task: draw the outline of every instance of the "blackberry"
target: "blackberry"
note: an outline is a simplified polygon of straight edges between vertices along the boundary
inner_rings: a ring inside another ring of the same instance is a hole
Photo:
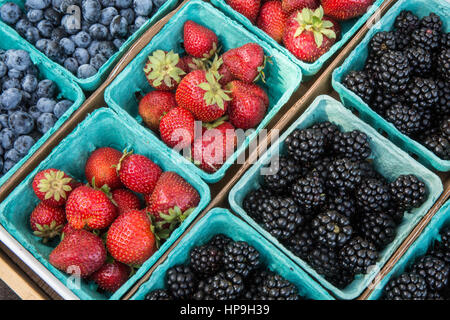
[[[243,294],[244,290],[244,282],[243,277],[236,272],[231,270],[226,270],[228,271],[221,272],[207,279],[200,284],[198,290],[193,297],[196,300],[234,300],[239,298]]]
[[[362,214],[361,220],[359,223],[359,229],[361,236],[367,240],[372,242],[378,249],[382,249],[393,240],[396,234],[396,225],[392,218],[388,214],[384,213],[376,213],[368,212]]]
[[[371,53],[379,57],[380,57],[386,52],[390,50],[396,50],[396,38],[394,32],[388,31],[380,31],[375,34],[372,38],[369,43],[369,48]]]
[[[312,220],[311,225],[311,229],[313,238],[318,242],[323,245],[333,248],[342,247],[350,238],[353,232],[350,222],[348,218],[340,214],[335,211],[327,211],[318,215]]]
[[[371,153],[370,145],[368,138],[366,134],[358,130],[354,130],[349,132],[340,132],[335,135],[333,143],[333,149],[334,153],[340,156],[347,158],[354,161],[357,160],[363,160],[369,157]]]
[[[296,230],[303,222],[303,216],[301,215],[299,207],[292,198],[286,197],[271,197],[263,201],[259,208],[262,216],[262,225],[271,235],[280,240],[288,239],[294,234]]]
[[[356,207],[354,198],[344,194],[335,193],[335,194],[327,196],[327,200],[326,209],[329,210],[333,210],[346,217],[351,220],[355,215],[356,211]]]
[[[444,48],[450,48],[450,32],[446,32],[448,33],[443,33],[441,37],[441,47]]]
[[[258,290],[259,288],[262,284],[265,278],[272,274],[271,272],[265,269],[257,269],[251,273],[250,274],[245,280],[245,291],[242,297],[246,300],[257,300],[259,299],[258,294]]]
[[[445,248],[442,244],[441,242],[435,241],[434,245],[432,249],[428,254],[439,259],[443,261],[447,264],[450,265],[450,251]]]
[[[395,38],[396,46],[396,50],[401,51],[403,51],[410,46],[411,38],[411,34],[409,33],[403,33],[403,32],[399,30],[394,30],[396,31],[393,31]]]
[[[224,251],[224,249],[232,240],[228,237],[223,234],[216,234],[208,243],[209,246],[212,246],[217,248],[221,251]]]
[[[190,261],[192,269],[198,273],[202,275],[209,275],[213,274],[218,271],[222,267],[222,262],[223,252],[217,248],[213,246],[207,245],[199,246],[193,248],[190,253]]]
[[[450,83],[441,79],[435,79],[436,84],[438,89],[438,101],[435,106],[433,112],[439,117],[443,117],[450,116]]]
[[[262,187],[252,191],[246,195],[244,199],[242,204],[245,211],[254,219],[258,222],[262,221],[261,211],[260,213],[259,207],[264,200],[272,196],[272,191],[266,188]]]
[[[450,138],[450,117],[449,117],[445,119],[444,119],[441,124],[440,129],[442,133],[442,135],[448,138]]]
[[[340,271],[339,265],[338,256],[335,250],[324,246],[319,245],[311,250],[308,256],[308,261],[314,270],[319,274],[323,276],[327,279],[332,279],[338,275],[339,275]]]
[[[364,101],[369,104],[372,99],[374,92],[374,88],[367,73],[364,71],[352,71],[346,75],[343,80],[343,85],[352,91]]]
[[[375,169],[373,165],[373,162],[369,160],[364,160],[366,161],[358,161],[357,164],[359,169],[361,170],[363,177],[368,178],[376,178],[382,180],[384,180],[384,176],[383,178]]]
[[[407,58],[402,52],[394,51],[386,51],[380,58],[378,67],[378,71],[376,75],[378,85],[384,90],[394,93],[398,93],[404,91],[406,88],[410,78],[410,66]]]
[[[260,261],[260,256],[258,251],[254,247],[250,245],[246,242],[240,241],[235,242],[231,242],[225,247],[224,252],[223,261],[225,269],[226,270],[232,271],[244,277],[247,277],[249,273],[259,267]]]
[[[385,119],[390,122],[400,131],[405,134],[409,136],[420,131],[421,125],[421,118],[419,113],[416,109],[400,103],[396,103],[387,110],[385,115]]]
[[[418,77],[414,77],[412,81],[408,85],[405,94],[406,100],[410,106],[419,109],[426,109],[434,107],[438,100],[439,99],[437,86],[434,80],[430,79],[426,79]]]
[[[438,135],[435,135],[427,137],[423,140],[423,145],[434,153],[440,158],[444,160],[450,160],[450,144],[449,139],[443,136]]]
[[[392,218],[396,225],[402,224],[401,223],[402,221],[404,216],[405,210],[398,207],[396,203],[392,203],[391,206],[384,212],[387,214]]]
[[[286,138],[285,142],[287,149],[288,154],[292,156],[295,160],[303,163],[307,163],[318,159],[324,154],[325,150],[326,136],[319,130],[310,128],[305,130],[296,129]]]
[[[448,82],[450,82],[450,48],[444,48],[439,54],[437,58],[437,71],[440,77]]]
[[[338,127],[334,124],[328,121],[324,121],[326,122],[319,122],[314,124],[311,128],[312,129],[316,129],[320,131],[325,137],[325,141],[327,146],[333,141],[333,138],[335,134],[339,131]]]
[[[328,167],[333,160],[332,158],[328,157],[324,157],[311,163],[310,167],[311,173],[311,174],[316,175],[320,178],[322,183],[325,183],[328,178],[328,170],[327,172]]]
[[[442,28],[442,22],[439,16],[436,14],[432,12],[427,16],[424,17],[420,20],[419,25],[422,28],[426,28],[435,30],[439,32],[441,32]]]
[[[411,75],[420,76],[428,75],[431,71],[432,67],[432,57],[430,53],[422,48],[418,47],[410,47],[405,50],[404,53],[408,60],[411,67]]]
[[[428,293],[425,279],[418,275],[414,273],[402,273],[399,277],[389,281],[385,289],[384,296],[385,300],[425,300]]]
[[[197,280],[195,275],[189,266],[178,265],[169,269],[166,274],[166,281],[167,287],[172,296],[177,299],[189,299],[193,294],[197,284]]]
[[[357,237],[352,239],[340,250],[339,255],[342,267],[349,272],[353,274],[366,274],[369,267],[375,265],[378,259],[379,255],[377,250],[374,244],[360,237]]]
[[[403,211],[410,211],[411,209],[420,207],[424,202],[426,198],[426,187],[423,181],[419,180],[415,175],[410,174],[408,175],[401,175],[389,184],[391,197]]]
[[[354,274],[348,272],[344,270],[340,269],[337,273],[333,275],[326,278],[329,282],[339,289],[343,289],[347,287],[354,279]]]
[[[447,286],[449,273],[450,271],[450,266],[443,261],[439,259],[432,256],[427,255],[422,257],[417,261],[416,261],[412,267],[412,271],[421,276],[425,280],[430,291],[439,291],[443,289]]]
[[[421,119],[420,120],[420,132],[416,133],[416,135],[420,135],[424,132],[429,130],[436,126],[436,123],[434,123],[438,120],[434,117],[431,109],[416,109],[419,113]]]
[[[298,257],[305,259],[307,258],[308,254],[313,246],[314,242],[312,238],[311,231],[309,227],[303,227],[295,233],[293,237],[289,238],[285,243],[286,247],[293,253]]]
[[[405,34],[409,34],[410,33],[419,27],[419,19],[415,14],[408,10],[404,10],[400,12],[400,13],[396,18],[394,24],[395,29],[399,30],[400,31]]]
[[[446,228],[440,232],[441,240],[441,242],[440,243],[444,251],[450,252],[450,227],[448,227]]]
[[[366,60],[364,68],[364,71],[366,71],[369,77],[373,80],[375,79],[375,76],[377,72],[377,68],[379,61],[379,57],[377,56],[373,53],[369,53],[369,54]]]
[[[402,103],[406,101],[406,99],[403,94],[395,94],[383,89],[377,88],[375,91],[371,106],[373,110],[383,117],[385,117],[386,111],[392,106],[397,103]]]
[[[268,168],[265,168],[266,171],[264,176],[264,180],[265,186],[269,188],[273,191],[279,194],[284,193],[287,189],[293,182],[296,179],[300,176],[301,170],[301,166],[293,159],[286,157],[282,156],[275,160],[276,163],[272,163]]]
[[[321,180],[318,175],[312,174],[308,174],[306,177],[298,179],[292,186],[291,193],[292,197],[299,206],[307,213],[309,213],[320,207],[324,204],[326,200],[326,196],[323,184]]]
[[[425,301],[426,300],[431,300],[436,301],[445,300],[443,296],[440,293],[436,292],[430,292],[430,290],[427,294]]]
[[[384,181],[377,179],[371,178],[363,180],[356,192],[356,200],[358,208],[364,212],[383,212],[388,209],[390,205],[391,197],[388,185],[383,182]]]
[[[411,36],[411,42],[412,46],[422,48],[429,52],[435,51],[440,47],[441,37],[440,32],[432,29],[426,28],[419,28],[414,31]]]
[[[271,274],[265,277],[260,287],[258,287],[258,300],[299,300],[298,290],[294,284],[285,279],[281,276],[277,274]]]
[[[346,158],[341,158],[343,159],[338,159],[331,163],[328,169],[328,179],[326,183],[326,186],[332,189],[340,190],[346,192],[353,191],[360,183],[362,179],[362,171],[359,166],[357,162],[354,162]]]
[[[151,292],[145,296],[145,300],[173,300],[173,298],[167,290],[162,289],[158,289]]]

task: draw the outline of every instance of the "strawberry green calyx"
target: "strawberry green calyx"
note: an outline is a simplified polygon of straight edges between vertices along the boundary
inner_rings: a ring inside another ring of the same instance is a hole
[[[265,75],[264,70],[268,61],[270,63],[272,64],[273,63],[270,57],[266,56],[264,56],[264,60],[262,65],[257,68],[258,74],[256,78],[252,81],[254,82],[258,81],[260,78],[263,83],[266,83],[265,79]]]
[[[299,26],[294,35],[296,37],[300,35],[305,31],[310,31],[313,33],[316,45],[320,48],[323,42],[323,37],[324,35],[330,39],[336,39],[336,34],[333,29],[334,25],[331,21],[323,19],[324,13],[322,6],[321,5],[318,9],[314,10],[307,8],[298,13],[295,19],[299,25]]]
[[[117,207],[118,207],[117,203],[116,202],[113,198],[111,191],[111,188],[106,184],[105,183],[102,187],[98,188],[95,183],[95,177],[93,177],[92,180],[91,185],[87,184],[89,186],[95,190],[97,190],[103,192],[113,204]]]
[[[119,159],[119,163],[117,165],[113,165],[113,167],[116,167],[116,169],[117,172],[118,174],[121,168],[122,163],[127,157],[133,153],[133,150],[129,151],[126,149],[124,149],[122,157]]]
[[[180,59],[179,55],[171,51],[166,53],[162,50],[155,50],[152,55],[148,57],[148,61],[144,67],[144,71],[146,75],[147,79],[153,81],[154,86],[160,86],[164,82],[165,85],[170,87],[172,83],[172,79],[179,83],[181,80],[181,76],[186,74],[181,68],[177,67]]]
[[[208,60],[203,58],[192,58],[191,62],[186,65],[192,70],[206,70],[207,68],[206,63],[207,65]]]
[[[227,115],[225,115],[216,120],[212,122],[206,123],[202,123],[202,126],[207,129],[212,129],[216,128],[226,122],[229,118],[229,116]]]
[[[205,102],[209,105],[217,104],[218,107],[223,110],[224,108],[224,101],[231,101],[231,98],[227,95],[227,91],[223,90],[221,86],[213,72],[208,71],[206,74],[206,78],[207,82],[205,82],[198,84],[198,87],[205,91],[204,98]]]
[[[159,215],[163,220],[155,223],[155,227],[156,233],[160,239],[167,239],[173,231],[196,209],[194,208],[190,208],[183,212],[181,210],[178,206],[176,206],[170,209],[169,209],[167,214],[160,212]]]
[[[51,221],[50,225],[44,225],[38,224],[36,223],[35,225],[38,230],[34,231],[33,234],[37,236],[42,238],[43,243],[47,243],[48,240],[61,234],[62,228],[63,230],[63,224],[57,225],[55,221]]]
[[[39,191],[45,194],[45,200],[52,198],[58,201],[62,198],[63,199],[67,199],[67,193],[72,191],[72,187],[68,184],[73,180],[69,177],[65,177],[65,173],[62,171],[52,171],[50,172],[46,172],[44,176],[45,178],[40,180],[38,186]]]
[[[223,65],[223,59],[218,57],[217,53],[212,61],[210,62],[209,71],[213,73],[215,78],[219,81],[222,76],[219,72],[220,67]]]

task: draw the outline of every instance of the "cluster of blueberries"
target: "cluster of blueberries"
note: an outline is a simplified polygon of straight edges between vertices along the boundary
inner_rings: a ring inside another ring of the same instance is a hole
[[[73,102],[69,100],[57,100],[58,88],[52,80],[40,79],[39,70],[32,62],[28,53],[23,50],[0,50],[0,177],[10,170],[17,162],[25,156],[37,140],[53,126],[58,119],[72,106]]]
[[[101,66],[121,47],[125,40],[143,25],[167,0],[25,0],[25,14],[17,4],[10,2],[5,3],[0,9],[0,17],[2,21],[14,27],[18,33],[48,57],[63,66],[79,78],[85,79],[95,75]]]

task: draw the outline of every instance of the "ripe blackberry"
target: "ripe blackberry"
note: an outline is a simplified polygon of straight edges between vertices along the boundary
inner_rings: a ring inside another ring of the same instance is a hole
[[[400,12],[400,13],[396,18],[394,24],[394,28],[400,31],[405,34],[408,34],[418,28],[419,24],[419,19],[415,14],[408,10],[404,10]]]
[[[440,232],[441,240],[440,244],[444,251],[450,252],[450,227],[447,227]]]
[[[264,200],[259,208],[262,216],[262,225],[271,235],[280,240],[288,239],[292,236],[300,225],[303,224],[303,219],[299,207],[292,198],[279,196],[280,197],[272,197]]]
[[[298,290],[294,284],[285,279],[281,276],[277,274],[270,274],[265,277],[262,283],[258,288],[258,300],[299,300]]]
[[[333,210],[346,217],[351,220],[355,215],[356,211],[356,207],[354,198],[344,194],[336,193],[332,193],[327,198],[327,202],[325,206],[326,210]]]
[[[312,237],[319,243],[323,245],[327,246],[331,248],[335,248],[342,247],[350,238],[353,232],[352,227],[348,218],[340,214],[335,211],[327,211],[318,215],[312,220],[311,225],[311,229]]]
[[[293,253],[298,257],[303,258],[301,259],[306,259],[314,243],[312,237],[310,228],[306,226],[302,228],[295,233],[293,237],[289,238],[285,243],[286,247]]]
[[[331,157],[324,157],[322,158],[317,160],[311,163],[310,168],[311,173],[316,175],[320,178],[322,183],[325,183],[328,178],[328,167],[333,160]]]
[[[324,204],[326,200],[326,196],[323,184],[321,180],[318,175],[312,174],[308,174],[306,177],[298,179],[292,186],[291,193],[292,197],[299,206],[307,213],[309,213],[320,207]]]
[[[382,32],[377,32],[372,38],[369,43],[369,47],[371,54],[373,54],[379,57],[380,57],[386,52],[390,50],[396,50],[396,38],[394,32],[388,31],[380,31]]]
[[[325,137],[325,141],[327,147],[333,140],[334,135],[339,131],[338,127],[334,124],[328,121],[324,121],[326,122],[319,122],[314,124],[311,128],[312,129],[316,129],[320,131]]]
[[[247,194],[243,201],[242,205],[244,210],[254,219],[258,222],[261,222],[262,220],[261,212],[259,211],[259,207],[264,200],[270,198],[273,192],[268,189],[264,187],[254,190]]]
[[[288,154],[292,156],[295,160],[303,163],[307,163],[318,159],[324,154],[325,150],[326,136],[319,130],[310,128],[301,130],[299,129],[294,130],[286,139],[285,142],[287,149]]]
[[[404,91],[406,88],[410,78],[410,66],[408,60],[405,55],[401,52],[395,51],[387,51],[381,55],[378,66],[377,81],[378,85],[384,90],[394,93],[398,93]]]
[[[366,71],[369,77],[373,80],[375,79],[375,74],[376,76],[379,61],[379,57],[373,53],[371,52],[369,52],[369,54],[366,60],[364,68],[364,71]]]
[[[338,260],[338,256],[335,250],[324,246],[319,245],[313,248],[310,252],[308,256],[308,261],[313,269],[319,274],[323,276],[328,279],[332,279],[332,278],[337,276],[340,272],[339,264]]]
[[[438,15],[432,12],[427,16],[424,17],[420,20],[419,25],[422,28],[426,28],[435,30],[439,32],[443,31],[442,30],[442,21]]]
[[[349,272],[353,274],[366,274],[369,267],[375,265],[378,259],[379,255],[377,250],[374,244],[360,237],[357,237],[352,239],[340,250],[339,255],[342,267]]]
[[[425,280],[430,291],[439,291],[443,289],[447,286],[449,273],[450,273],[450,266],[443,261],[439,259],[432,256],[427,255],[422,257],[417,261],[416,261],[412,267],[412,271],[421,276]]]
[[[346,158],[341,158],[343,159],[338,159],[331,163],[328,169],[328,179],[325,185],[329,188],[342,191],[347,192],[353,191],[361,182],[362,178],[362,171],[359,166],[358,163]]]
[[[436,51],[440,47],[441,37],[440,32],[432,29],[426,28],[420,28],[415,30],[412,34],[411,39],[411,45],[415,47],[420,47],[430,52]]]
[[[346,271],[347,270],[340,269],[337,274],[331,276],[326,278],[329,282],[339,289],[343,289],[347,287],[354,279],[354,274],[351,273]]]
[[[189,266],[178,265],[169,269],[166,274],[166,281],[167,287],[172,296],[177,299],[189,299],[193,294],[196,287],[197,281],[196,277],[194,273]]]
[[[221,251],[224,251],[225,247],[233,240],[223,234],[216,234],[208,243],[209,246],[212,246],[217,248]]]
[[[399,277],[389,281],[385,289],[384,296],[385,300],[425,300],[427,296],[428,292],[425,279],[418,275],[414,273],[402,273]]]
[[[343,85],[352,91],[364,101],[369,104],[372,99],[374,92],[374,87],[368,75],[365,71],[352,71],[346,75],[343,80]]]
[[[217,273],[216,275],[212,276],[204,281],[200,284],[198,289],[193,298],[196,300],[234,300],[239,298],[243,294],[244,290],[244,281],[243,277],[236,272],[231,270],[226,271]]]
[[[408,60],[411,67],[411,75],[420,76],[424,76],[428,75],[431,71],[432,67],[432,55],[427,51],[422,48],[418,47],[409,47],[404,52]]]
[[[450,117],[449,117],[445,119],[444,119],[441,124],[440,129],[442,133],[442,135],[448,138],[450,138]]]
[[[439,259],[443,261],[447,264],[450,265],[450,251],[446,249],[442,243],[438,241],[435,241],[434,245],[429,254],[430,255]]]
[[[246,242],[240,241],[235,242],[233,241],[226,246],[224,250],[223,262],[224,264],[225,270],[229,270],[235,272],[243,277],[247,277],[249,273],[259,267],[260,263],[260,256],[258,251],[254,247],[250,245]]]
[[[373,178],[363,180],[356,192],[356,202],[359,209],[364,212],[383,212],[387,210],[390,206],[391,197],[388,185],[383,182],[385,181]]]
[[[430,292],[430,290],[427,294],[426,299],[424,300],[429,300],[438,301],[445,300],[444,298],[440,293],[436,292]]]
[[[450,160],[450,141],[446,137],[438,135],[431,135],[433,136],[426,137],[423,141],[423,145],[434,153],[440,158],[444,160]]]
[[[441,48],[450,48],[450,32],[446,32],[448,33],[443,33],[441,37]]]
[[[431,109],[416,109],[419,113],[421,119],[420,120],[420,131],[415,135],[419,135],[423,132],[427,131],[431,129],[436,126],[436,120],[437,120],[433,115],[433,113]]]
[[[417,109],[426,109],[434,107],[438,100],[439,99],[437,86],[434,80],[430,79],[426,79],[418,77],[414,77],[407,87],[405,94],[406,100],[409,105]]]
[[[293,182],[296,179],[300,176],[301,171],[301,167],[294,159],[282,156],[275,160],[276,163],[271,164],[268,168],[266,168],[267,171],[263,177],[265,186],[269,188],[273,191],[278,194],[284,193]]]
[[[396,50],[401,51],[403,51],[410,46],[411,40],[411,34],[409,33],[404,33],[399,30],[394,30],[393,32],[395,36],[396,46]]]
[[[419,113],[416,109],[400,103],[396,103],[386,110],[385,119],[390,122],[400,131],[408,136],[412,135],[420,130],[421,126],[421,118]]]
[[[363,160],[369,157],[371,153],[371,150],[368,138],[366,134],[358,130],[354,130],[347,132],[339,132],[334,138],[333,145],[333,149],[334,153],[340,156],[347,158],[354,161],[357,160]]]
[[[373,110],[383,117],[385,117],[386,111],[393,105],[397,103],[405,103],[406,99],[403,94],[396,93],[395,94],[383,89],[377,88],[375,91],[373,99],[371,105],[370,105]]]
[[[433,112],[439,117],[443,117],[450,116],[450,84],[448,81],[444,81],[441,79],[436,79],[435,81],[437,85],[438,91],[438,101],[435,106]]]
[[[368,212],[362,214],[361,220],[359,223],[359,230],[362,237],[373,243],[378,249],[382,249],[393,240],[396,234],[396,225],[392,218],[388,214],[384,213],[376,213]]]
[[[152,291],[145,296],[145,300],[173,300],[173,298],[167,290],[162,289],[159,289]]]
[[[398,207],[396,203],[391,203],[391,206],[384,212],[392,218],[396,225],[402,224],[401,223],[402,221],[404,216],[405,210]]]
[[[436,63],[437,68],[436,68],[438,73],[440,77],[448,82],[450,82],[450,48],[444,48],[439,54],[437,58],[437,65]]]
[[[392,198],[396,203],[401,210],[405,211],[410,211],[411,209],[420,207],[426,199],[426,187],[423,181],[419,180],[415,175],[410,174],[408,175],[401,175],[391,182],[389,186]]]
[[[257,269],[252,272],[249,275],[245,280],[245,291],[243,295],[243,299],[248,300],[258,300],[258,290],[261,285],[266,277],[272,274],[272,272],[266,269]]]
[[[213,246],[207,245],[199,246],[193,248],[190,253],[190,261],[192,269],[198,273],[202,275],[209,275],[213,274],[218,271],[222,267],[222,262],[223,252],[217,248]]]

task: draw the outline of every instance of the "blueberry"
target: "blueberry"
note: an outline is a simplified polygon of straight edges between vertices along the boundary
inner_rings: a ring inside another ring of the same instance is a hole
[[[92,40],[90,34],[84,31],[80,31],[80,32],[76,34],[73,38],[75,45],[81,48],[87,48],[90,44]]]
[[[39,32],[39,30],[35,27],[31,27],[25,32],[24,37],[27,41],[33,44],[34,44],[41,38]]]
[[[17,4],[10,2],[9,2],[0,7],[0,18],[6,23],[12,25],[16,23],[21,17],[22,16],[22,12],[20,8]]]
[[[123,44],[126,41],[123,39],[115,39],[113,42],[114,46],[118,49],[120,49]]]
[[[22,90],[22,103],[25,108],[29,106],[32,99],[32,96],[29,92]]]
[[[37,66],[33,64],[29,66],[29,68],[25,70],[25,74],[28,75],[32,75],[36,77],[38,77],[39,73],[39,70]]]
[[[3,91],[5,91],[11,88],[15,88],[20,89],[21,87],[20,81],[17,79],[11,78],[9,78],[3,82],[2,87]]]
[[[29,55],[27,51],[21,50],[8,50],[7,54],[6,63],[9,69],[15,69],[20,71],[24,71],[32,65],[32,63]]]
[[[112,20],[115,16],[119,14],[118,10],[114,7],[107,7],[103,9],[102,8],[99,20],[100,23],[104,25],[109,27],[110,24]]]
[[[52,0],[52,3],[51,4],[54,9],[60,12],[61,12],[61,5],[63,1],[64,0]]]
[[[50,40],[49,40],[44,50],[44,54],[52,60],[58,61],[59,60],[60,60],[63,54],[63,51],[60,45],[56,41]]]
[[[153,7],[153,3],[152,0],[134,0],[133,2],[133,6],[134,10],[136,13],[136,15],[147,16],[149,16],[151,13]]]
[[[6,50],[0,49],[0,61],[5,62],[6,58]]]
[[[127,9],[125,8],[130,8],[132,4],[133,0],[116,0],[115,2],[115,6],[118,8]]]
[[[55,5],[53,5],[54,7],[64,14],[71,14],[75,13],[72,11],[71,13],[69,7],[74,5],[78,7],[81,7],[81,0],[63,0],[59,2],[59,7],[55,7]],[[57,2],[56,4],[58,4]]]
[[[64,67],[73,74],[76,74],[79,66],[77,59],[73,58],[74,57],[70,57],[66,59],[65,59],[64,63]]]
[[[46,39],[39,39],[35,44],[35,46],[39,51],[44,52],[46,47],[47,47],[47,45],[50,40]]]
[[[113,37],[122,38],[126,37],[126,36],[128,32],[128,24],[127,20],[123,17],[119,15],[116,15],[111,22],[110,27],[109,25],[110,32]]]
[[[1,146],[2,146],[4,150],[8,150],[12,148],[13,148],[13,146],[14,140],[16,136],[12,130],[8,128],[4,128],[0,133],[0,138]]]
[[[16,69],[10,69],[8,72],[8,77],[11,78],[17,79],[21,80],[21,79],[23,76],[24,75],[23,72]]]
[[[76,48],[74,53],[73,56],[77,61],[79,65],[87,64],[89,62],[90,56],[87,50],[83,48]]]
[[[163,4],[167,2],[167,0],[153,0],[153,3],[156,8],[160,8]]]
[[[0,61],[0,78],[3,78],[6,74],[8,72],[8,68],[4,62],[2,61]]]
[[[117,4],[115,4],[115,0],[100,0],[100,2],[103,8],[109,7],[113,7]]]
[[[72,35],[78,33],[80,30],[79,22],[78,24],[74,16],[70,15],[64,15],[61,21],[61,24],[67,34],[71,34]]]
[[[2,171],[4,174],[8,172],[16,163],[10,160],[6,160],[5,162],[4,160],[3,167],[3,171]]]
[[[59,42],[60,45],[63,50],[64,54],[68,55],[72,55],[75,51],[75,44],[71,39],[67,38],[62,38]]]
[[[51,113],[42,113],[36,121],[38,131],[44,134],[50,129],[52,128],[57,120],[57,118]]]
[[[91,23],[95,23],[99,20],[100,16],[101,9],[101,4],[96,0],[84,0],[82,4],[82,15],[84,20]]]
[[[100,48],[101,44],[100,41],[94,40],[87,49],[89,56],[93,56],[99,53],[100,53]],[[89,62],[84,62],[87,63]]]
[[[105,26],[99,23],[98,23],[90,26],[89,31],[90,36],[91,34],[92,39],[97,40],[105,40],[107,37],[109,31],[108,30]]]
[[[136,29],[138,29],[147,22],[148,18],[144,16],[137,16],[134,22],[134,25]]]
[[[101,53],[105,58],[109,59],[116,51],[116,49],[113,43],[109,41],[102,41],[101,43],[100,41],[98,53]]]
[[[12,150],[16,150],[19,154],[23,156],[27,154],[30,149],[35,143],[34,139],[31,136],[27,135],[22,135],[18,137],[14,143],[14,149],[10,149]],[[6,159],[6,154],[5,157]]]
[[[27,13],[27,17],[30,22],[32,23],[36,23],[43,19],[44,15],[44,11],[39,9],[30,9]]]
[[[4,160],[10,160],[17,163],[22,157],[20,153],[14,148],[11,149],[5,152],[4,156]],[[15,147],[15,142],[14,145]]]
[[[126,19],[128,24],[130,25],[134,23],[135,17],[135,13],[133,9],[129,8],[127,9],[121,9],[120,11],[120,15]]]
[[[32,23],[26,18],[22,18],[16,23],[14,29],[22,36],[26,34],[27,29],[33,27]]]
[[[60,100],[55,106],[53,112],[56,117],[59,118],[73,105],[73,102],[69,100]]]
[[[77,71],[77,77],[83,79],[85,79],[95,75],[97,72],[97,71],[92,65],[88,64],[82,64],[84,65],[80,65]]]
[[[51,40],[58,42],[63,38],[67,37],[68,35],[64,28],[62,27],[56,27],[58,28],[54,28],[51,35]]]
[[[21,84],[22,90],[26,91],[24,92],[32,93],[36,90],[38,85],[38,81],[36,77],[28,74],[23,77]]]
[[[48,98],[54,98],[57,92],[57,88],[55,84],[52,80],[46,79],[42,80],[38,83],[38,85],[37,94],[39,98],[45,97]]]
[[[50,5],[51,1],[52,0],[26,0],[25,2],[25,6],[32,9],[44,9],[48,7]]]
[[[43,113],[47,112],[48,113],[52,113],[56,104],[56,101],[52,99],[48,98],[40,98],[37,102],[36,106],[38,110],[42,112]]]
[[[107,59],[101,54],[98,54],[96,55],[90,59],[90,63],[95,69],[99,70],[101,66],[102,66],[106,63]]]
[[[41,113],[34,104],[33,106],[31,106],[28,110],[28,112],[35,121],[41,114]]]
[[[60,13],[53,8],[52,7],[48,7],[50,8],[45,9],[44,14],[44,18],[53,24],[55,27],[60,25],[61,19],[62,18],[61,13]]]
[[[23,111],[15,111],[9,116],[8,121],[9,126],[14,133],[18,135],[27,134],[31,132],[34,128],[34,121],[32,117],[30,115]]]
[[[16,88],[10,88],[2,92],[0,99],[1,104],[5,110],[10,110],[14,109],[19,106],[22,100],[22,91]]]
[[[53,24],[49,21],[44,19],[45,20],[41,20],[37,25],[37,27],[42,37],[49,38],[51,37],[52,32],[54,28]]]
[[[1,170],[1,166],[2,164],[4,151],[2,146],[1,145],[0,143],[0,172]]]
[[[7,128],[9,127],[8,120],[8,115],[6,114],[1,114],[0,117],[0,124],[2,127],[3,128]]]

